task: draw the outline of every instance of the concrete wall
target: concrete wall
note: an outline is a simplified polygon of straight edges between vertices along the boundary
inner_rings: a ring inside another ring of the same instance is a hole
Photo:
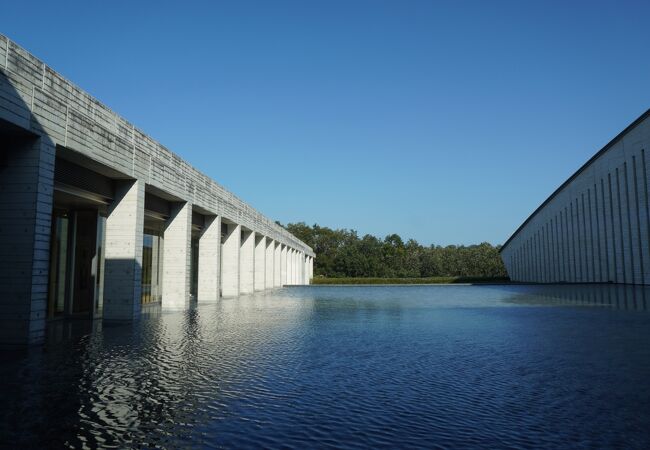
[[[12,149],[4,149],[4,164],[0,164],[0,303],[0,344],[13,345],[25,343],[39,342],[44,336],[48,281],[49,251],[52,199],[52,184],[54,165],[54,147],[48,139],[31,136],[21,136],[14,139]]]
[[[0,35],[0,137],[1,143],[0,178],[0,344],[21,345],[43,341],[47,301],[51,217],[53,202],[55,160],[64,158],[115,182],[114,202],[108,208],[106,223],[105,262],[103,292],[103,318],[115,320],[133,320],[140,315],[142,256],[145,194],[153,194],[172,204],[171,218],[164,233],[162,304],[164,308],[186,308],[190,300],[191,234],[193,212],[204,216],[204,226],[199,239],[198,301],[217,301],[220,285],[224,296],[232,296],[258,288],[276,287],[284,280],[283,248],[314,255],[311,248],[151,138],[4,36]],[[256,274],[255,257],[255,240],[244,239],[242,248],[240,232],[242,227],[253,236],[263,236],[264,256]],[[230,224],[231,232],[221,248],[221,222]],[[264,273],[264,284],[253,281]]]
[[[582,283],[587,282],[609,282],[633,284],[650,284],[650,209],[648,179],[650,140],[650,111],[648,111],[600,151],[538,208],[502,247],[501,255],[511,279],[517,281],[549,283],[560,282]]]
[[[4,77],[4,87],[0,91],[0,118],[21,128],[40,135],[46,135],[49,143],[71,150],[119,174],[123,177],[142,180],[149,186],[185,201],[212,215],[224,218],[297,249],[313,254],[311,249],[280,226],[257,211],[160,144],[47,66],[42,62],[4,36],[0,34],[0,70]]]

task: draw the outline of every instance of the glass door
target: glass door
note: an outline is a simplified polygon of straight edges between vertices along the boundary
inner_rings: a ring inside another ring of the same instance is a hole
[[[191,280],[190,293],[196,300],[198,293],[198,283],[199,261],[199,238],[198,233],[194,232],[193,231],[191,241]]]
[[[143,236],[142,276],[142,286],[141,303],[145,304],[155,302],[161,301],[162,293],[162,273],[163,251],[163,240],[161,230],[150,228],[145,228]]]
[[[68,212],[60,210],[54,210],[52,216],[51,240],[50,249],[50,264],[48,290],[48,302],[47,317],[52,318],[65,315],[67,285],[68,281],[69,253],[69,221]]]
[[[75,240],[72,303],[71,314],[91,314],[94,306],[96,283],[95,277],[97,272],[95,265],[97,261],[96,255],[97,249],[97,210],[75,211]]]
[[[82,210],[53,209],[50,248],[50,264],[48,288],[48,301],[47,318],[54,318],[69,315],[93,317],[101,317],[103,292],[103,270],[104,260],[103,256],[105,217],[99,215],[96,209]]]

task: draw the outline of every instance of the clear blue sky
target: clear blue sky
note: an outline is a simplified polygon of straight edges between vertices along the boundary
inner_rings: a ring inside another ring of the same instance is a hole
[[[265,214],[284,223],[300,221],[383,236],[394,232],[425,244],[502,243],[551,192],[602,146],[650,106],[650,1],[445,2],[405,0],[174,2],[117,1],[87,2],[43,1],[5,2],[0,9],[0,31],[5,34]]]

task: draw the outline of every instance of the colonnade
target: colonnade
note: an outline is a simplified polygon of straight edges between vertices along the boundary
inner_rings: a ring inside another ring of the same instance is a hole
[[[162,260],[162,308],[167,309],[177,309],[187,307],[193,296],[191,283],[193,270],[198,270],[198,279],[195,296],[199,302],[213,301],[221,297],[232,297],[289,285],[304,285],[309,283],[313,273],[313,257],[261,233],[219,216],[205,216],[201,210],[195,212],[190,202],[171,203],[171,213],[164,226],[164,248]],[[103,298],[103,317],[109,319],[129,319],[139,312],[138,306],[141,302],[141,269],[142,263],[143,223],[145,212],[145,185],[141,180],[122,182],[115,200],[108,211],[105,241],[106,253]],[[198,233],[198,264],[192,265],[192,242],[193,224],[197,215],[201,217],[202,225]]]
[[[0,33],[0,164],[0,345],[19,346],[44,342],[47,321],[70,317],[127,321],[137,319],[145,304],[160,302],[163,309],[185,309],[194,298],[202,303],[288,285],[308,284],[312,273],[314,251],[282,227],[250,206],[71,82]]]

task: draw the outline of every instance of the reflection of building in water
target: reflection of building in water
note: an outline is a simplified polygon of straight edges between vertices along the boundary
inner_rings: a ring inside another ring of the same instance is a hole
[[[502,247],[501,255],[511,279],[516,281],[549,283],[558,282],[611,282],[629,284],[650,284],[650,209],[649,193],[650,109],[623,131],[588,161],[550,196],[515,232]]]
[[[162,308],[187,309],[191,299],[206,301],[287,285],[308,284],[312,275],[314,251],[286,230],[258,212],[84,92],[5,37],[0,35],[0,295],[2,310],[0,317],[0,345],[20,345],[42,342],[47,321],[75,317],[129,321],[140,317],[143,304],[161,302]]]
[[[599,284],[595,285],[583,284],[563,284],[559,285],[534,285],[513,287],[513,294],[507,301],[514,303],[537,305],[549,304],[554,305],[570,305],[599,306],[610,307],[615,309],[644,311],[648,309],[650,298],[650,287],[646,286],[611,284]]]

